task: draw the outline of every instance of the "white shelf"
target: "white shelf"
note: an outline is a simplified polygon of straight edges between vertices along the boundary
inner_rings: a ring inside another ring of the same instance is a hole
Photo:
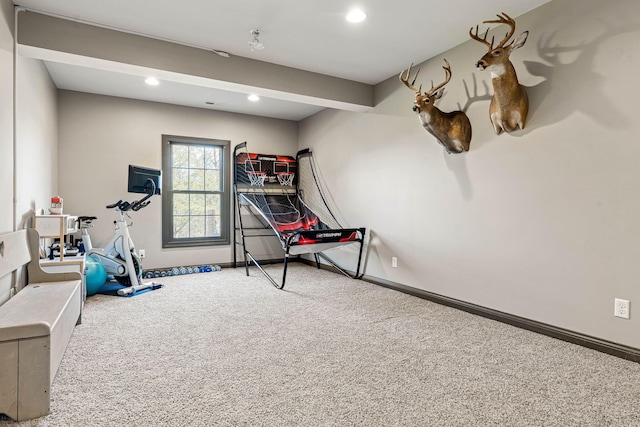
[[[63,215],[35,215],[34,222],[34,228],[38,231],[40,238],[59,238],[61,250],[60,253],[60,262],[64,261],[64,244],[66,235],[74,233],[78,231],[77,226],[77,216]]]

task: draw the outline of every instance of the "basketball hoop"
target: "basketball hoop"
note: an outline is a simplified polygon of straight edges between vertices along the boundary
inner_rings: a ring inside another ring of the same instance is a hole
[[[247,171],[247,174],[249,178],[252,187],[253,186],[264,186],[264,182],[266,177],[266,173],[262,171]]]
[[[295,173],[291,172],[278,172],[277,175],[278,180],[281,186],[292,186]]]
[[[301,220],[301,213],[295,206],[291,205],[287,205],[279,203],[268,203],[266,207],[272,218],[275,223],[282,226],[283,225],[293,224]]]

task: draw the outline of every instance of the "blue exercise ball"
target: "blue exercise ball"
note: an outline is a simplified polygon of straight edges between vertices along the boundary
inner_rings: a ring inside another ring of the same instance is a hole
[[[88,296],[96,294],[101,287],[106,283],[107,275],[106,269],[97,257],[91,255],[86,257],[85,264],[85,279],[87,294]]]

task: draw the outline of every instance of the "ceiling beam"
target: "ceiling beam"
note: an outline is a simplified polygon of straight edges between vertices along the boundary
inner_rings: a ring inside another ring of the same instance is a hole
[[[373,86],[367,84],[297,69],[238,56],[222,57],[208,50],[87,24],[30,11],[18,13],[18,41],[20,54],[40,59],[104,69],[117,70],[124,73],[138,74],[145,70],[157,70],[162,78],[184,83],[191,83],[224,90],[247,93],[252,92],[272,98],[358,112],[371,111],[374,101]]]

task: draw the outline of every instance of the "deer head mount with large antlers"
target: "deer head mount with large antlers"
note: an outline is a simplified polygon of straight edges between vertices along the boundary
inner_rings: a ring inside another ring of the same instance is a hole
[[[492,36],[491,42],[487,41],[489,29],[487,29],[482,38],[478,36],[479,29],[477,25],[474,34],[472,26],[469,31],[470,37],[486,46],[488,51],[475,65],[480,70],[489,70],[491,74],[494,93],[490,106],[490,118],[496,134],[500,134],[503,130],[509,132],[524,128],[529,106],[527,94],[523,86],[519,84],[515,70],[509,59],[511,53],[525,44],[528,34],[527,30],[507,44],[515,31],[515,21],[504,12],[496,19],[482,22],[488,24],[493,23],[506,24],[511,28],[503,39],[494,47],[494,37]]]
[[[436,87],[433,86],[433,80],[431,83],[431,89],[422,93],[422,84],[417,90],[414,86],[420,70],[418,70],[410,84],[409,81],[411,75],[413,64],[406,70],[400,73],[399,78],[402,83],[410,89],[414,91],[416,95],[413,109],[418,115],[423,127],[437,139],[445,148],[448,153],[460,153],[469,150],[471,135],[471,124],[466,114],[462,111],[444,112],[435,107],[434,103],[443,95],[444,87],[451,79],[451,69],[449,63],[445,60],[446,65],[443,67],[446,76],[445,81]]]

